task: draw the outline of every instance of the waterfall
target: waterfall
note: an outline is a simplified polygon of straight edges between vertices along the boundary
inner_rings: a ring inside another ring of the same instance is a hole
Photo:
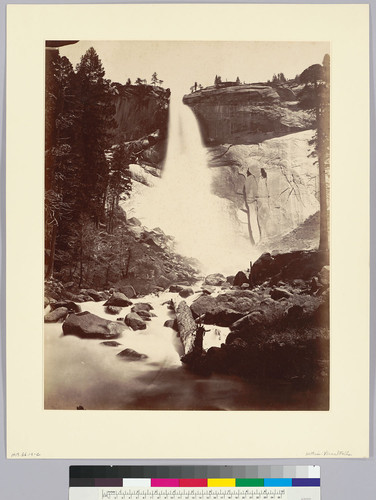
[[[167,155],[161,180],[155,187],[144,191],[135,208],[136,215],[150,228],[159,227],[166,233],[175,237],[177,244],[177,252],[200,260],[203,272],[235,272],[248,266],[251,250],[249,242],[236,226],[231,210],[231,202],[213,195],[211,191],[211,172],[206,160],[206,151],[203,144],[198,123],[192,110],[183,103],[180,96],[171,94]]]

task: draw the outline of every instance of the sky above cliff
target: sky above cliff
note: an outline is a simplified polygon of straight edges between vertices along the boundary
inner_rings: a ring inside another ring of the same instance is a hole
[[[292,78],[312,64],[321,63],[325,54],[330,52],[330,42],[226,42],[220,41],[204,42],[138,41],[81,41],[76,44],[60,48],[60,54],[68,57],[74,68],[88,48],[94,47],[102,62],[108,78],[115,82],[125,83],[129,77],[133,83],[137,77],[150,81],[152,73],[157,72],[159,78],[164,81],[163,86],[178,89],[183,93],[188,93],[191,86],[196,82],[204,86],[213,85],[215,76],[220,75],[223,81],[235,81],[237,77],[244,83],[265,82],[272,79],[274,73],[284,73],[286,78]]]

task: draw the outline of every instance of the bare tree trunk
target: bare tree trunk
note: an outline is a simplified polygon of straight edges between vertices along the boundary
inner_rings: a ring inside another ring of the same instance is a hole
[[[58,227],[56,223],[55,224],[54,222],[51,236],[50,251],[48,266],[45,277],[47,279],[51,278],[53,274],[54,267],[55,253],[57,230]]]
[[[329,122],[328,118],[329,114],[327,110],[324,109],[325,105],[318,102],[316,108],[317,130],[317,147],[319,170],[320,203],[320,235],[319,250],[325,251],[329,251],[329,238],[328,217],[327,194],[326,169],[326,165],[329,136]]]

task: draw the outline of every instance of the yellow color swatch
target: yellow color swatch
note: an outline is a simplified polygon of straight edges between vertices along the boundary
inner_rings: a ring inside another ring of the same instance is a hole
[[[236,479],[234,478],[217,478],[219,479],[213,478],[209,478],[208,477],[207,482],[208,487],[235,487],[236,485]]]

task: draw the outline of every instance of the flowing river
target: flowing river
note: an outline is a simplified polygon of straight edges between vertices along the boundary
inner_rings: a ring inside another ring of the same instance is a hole
[[[216,374],[203,376],[191,373],[180,360],[184,350],[175,330],[164,326],[165,321],[174,315],[167,309],[166,300],[178,298],[177,294],[164,292],[159,295],[151,295],[134,300],[133,303],[148,302],[153,306],[154,317],[147,324],[146,330],[135,331],[126,328],[118,341],[121,345],[115,347],[105,346],[100,339],[82,339],[73,335],[63,335],[61,322],[45,324],[44,351],[45,409],[64,409],[73,410],[80,406],[88,410],[129,410],[133,409],[160,410],[305,410],[310,403],[312,396],[309,392],[295,388],[289,384],[279,380],[267,385],[245,380],[239,377]],[[207,333],[204,338],[204,349],[214,346],[220,346],[226,339],[228,329],[206,324]],[[102,302],[87,302],[80,304],[82,309],[111,320],[116,320],[116,316],[106,314]],[[127,347],[146,355],[148,359],[133,361],[116,355]],[[123,318],[131,310],[131,306],[122,309],[118,316]],[[197,297],[196,293],[185,301],[189,303]]]
[[[149,302],[154,308],[152,312],[156,315],[147,325],[146,330],[133,331],[127,328],[117,341],[122,345],[115,347],[104,346],[99,339],[82,339],[73,335],[63,335],[61,323],[45,324],[45,409],[76,409],[79,405],[87,409],[123,409],[222,410],[245,409],[249,407],[252,389],[249,384],[237,377],[218,375],[203,377],[190,373],[180,361],[183,351],[181,341],[173,329],[163,326],[166,320],[172,318],[165,302],[172,298],[176,298],[177,294],[165,292],[158,296],[152,295],[134,300],[134,304],[138,302]],[[224,342],[228,332],[227,328],[206,326],[210,331],[204,336],[204,347],[217,346]],[[80,304],[83,311],[88,311],[111,320],[116,320],[116,316],[106,314],[102,302],[88,302]],[[129,361],[116,355],[126,348],[130,348],[149,357],[145,360]],[[119,316],[123,317],[131,310],[131,306],[123,308]],[[197,294],[186,300],[197,298]]]

